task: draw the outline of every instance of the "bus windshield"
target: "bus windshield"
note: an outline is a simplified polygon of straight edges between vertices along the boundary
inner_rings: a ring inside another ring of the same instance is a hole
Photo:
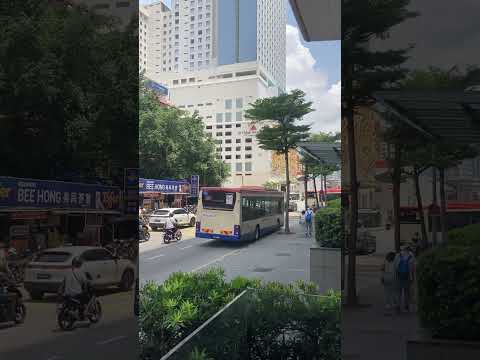
[[[203,191],[202,194],[202,204],[204,209],[230,210],[233,210],[236,202],[236,193],[232,192],[216,191]]]

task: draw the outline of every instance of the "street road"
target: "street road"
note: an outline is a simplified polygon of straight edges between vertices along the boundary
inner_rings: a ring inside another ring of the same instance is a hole
[[[78,323],[74,331],[64,332],[59,330],[56,320],[56,297],[48,298],[42,301],[26,301],[27,313],[25,323],[12,327],[0,326],[0,359],[31,360],[79,360],[83,359],[94,360],[106,359],[110,357],[120,360],[129,360],[138,358],[137,321],[133,314],[133,291],[127,292],[115,292],[111,291],[99,294],[103,312],[103,317],[99,323],[89,326],[88,322]]]
[[[162,244],[162,232],[152,232],[151,240],[140,245],[140,280],[142,284],[147,281],[164,282],[173,272],[184,271],[182,272],[203,271],[211,267],[220,266],[224,268],[228,279],[238,276],[256,277],[269,281],[277,281],[288,283],[297,280],[308,280],[309,256],[309,249],[313,240],[305,238],[302,227],[298,224],[298,218],[291,218],[291,228],[294,234],[286,235],[279,232],[260,239],[258,242],[239,244],[224,243],[216,240],[195,239],[193,228],[183,229],[183,240],[178,243]]]

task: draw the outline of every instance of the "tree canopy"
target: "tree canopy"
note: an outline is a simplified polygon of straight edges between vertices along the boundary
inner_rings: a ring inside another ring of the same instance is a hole
[[[138,120],[138,105],[136,97],[138,90],[138,60],[135,50],[138,46],[135,27],[139,25],[133,22],[124,30],[117,28],[113,19],[87,12],[82,6],[53,6],[46,0],[27,1],[3,3],[0,13],[3,34],[0,38],[0,115],[2,123],[0,134],[0,152],[2,159],[2,171],[10,176],[48,178],[87,178],[112,177],[121,173],[124,167],[137,167],[138,139],[130,135],[137,132]]]
[[[215,156],[215,144],[204,132],[204,123],[197,113],[191,114],[172,107],[166,108],[161,106],[152,91],[146,88],[142,82],[140,87],[139,124],[139,154],[141,174],[148,178],[160,178],[183,179],[190,178],[191,175],[198,174],[202,185],[219,185],[228,177],[229,173],[227,165]]]

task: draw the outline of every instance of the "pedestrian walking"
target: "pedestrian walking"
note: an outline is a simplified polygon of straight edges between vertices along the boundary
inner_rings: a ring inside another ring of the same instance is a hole
[[[382,274],[381,281],[384,288],[385,302],[385,308],[386,316],[390,314],[397,304],[397,292],[395,270],[395,266],[394,262],[395,258],[395,252],[389,252],[386,256],[384,262],[382,266]]]
[[[410,308],[411,298],[411,289],[413,281],[413,266],[414,258],[413,254],[409,251],[407,247],[403,247],[400,253],[396,256],[395,263],[396,278],[398,286],[398,300],[397,309],[399,312],[403,309],[408,312]]]
[[[307,208],[306,212],[305,213],[305,219],[306,233],[306,237],[311,237],[312,235],[312,228],[313,216],[313,212],[311,208]]]

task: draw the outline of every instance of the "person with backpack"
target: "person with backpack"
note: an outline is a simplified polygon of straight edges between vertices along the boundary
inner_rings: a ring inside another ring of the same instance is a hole
[[[406,247],[402,247],[401,252],[397,256],[395,262],[395,266],[396,276],[398,287],[398,302],[397,307],[399,311],[402,309],[402,304],[403,302],[403,307],[406,311],[410,311],[409,310],[411,299],[411,288],[413,281],[413,267],[414,259],[413,255]]]
[[[306,212],[305,213],[305,217],[306,233],[306,237],[311,237],[312,235],[312,228],[313,216],[313,212],[311,208],[307,208]]]
[[[382,266],[382,274],[381,281],[384,288],[385,300],[385,306],[386,314],[389,314],[396,305],[397,303],[396,295],[397,293],[396,285],[395,266],[394,268],[395,252],[389,252],[386,256],[384,262]]]

